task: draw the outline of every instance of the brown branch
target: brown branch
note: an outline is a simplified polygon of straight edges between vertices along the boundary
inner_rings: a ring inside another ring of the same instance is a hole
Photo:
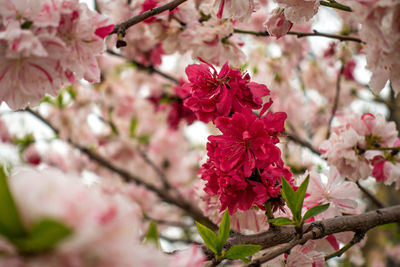
[[[337,251],[334,252],[330,254],[325,257],[325,260],[328,260],[335,257],[339,257],[353,246],[358,243],[364,238],[365,234],[366,233],[355,233],[355,234],[352,240]]]
[[[107,159],[88,148],[75,143],[70,139],[64,140],[73,147],[77,149],[81,152],[86,155],[93,161],[112,172],[118,174],[124,181],[129,182],[133,182],[139,186],[143,186],[150,191],[154,192],[159,198],[166,202],[178,207],[186,212],[196,220],[206,225],[212,229],[216,230],[218,227],[206,217],[203,214],[201,210],[194,206],[189,202],[185,199],[178,196],[172,196],[169,191],[159,188],[151,184],[123,169],[118,167],[113,164]],[[41,121],[51,129],[53,130],[56,135],[59,135],[59,130],[51,124],[52,123],[45,118],[39,113],[28,108],[25,110]]]
[[[304,32],[290,31],[286,34],[289,35],[294,35],[298,37],[298,38],[307,37],[324,37],[329,38],[336,39],[340,41],[351,41],[361,43],[366,43],[360,39],[356,37],[347,36],[334,34],[323,33],[316,30],[313,30],[313,32]],[[266,37],[270,36],[269,32],[267,31],[254,31],[238,29],[234,29],[234,33],[247,34],[248,34],[260,37]]]
[[[286,133],[287,135],[285,137],[290,140],[304,147],[309,149],[309,150],[315,154],[320,155],[320,152],[312,146],[312,144],[306,141],[301,139],[296,135],[292,133]]]
[[[128,61],[134,64],[138,69],[143,71],[147,71],[151,74],[155,73],[171,81],[176,84],[179,84],[179,80],[157,69],[152,65],[145,65],[141,63],[134,60],[125,58],[124,56],[115,52],[111,50],[107,49],[106,52],[117,57],[123,58]]]
[[[342,64],[339,72],[337,76],[336,86],[336,90],[334,102],[332,109],[331,115],[329,120],[328,125],[327,137],[328,139],[330,135],[330,131],[333,119],[337,110],[339,102],[340,97],[341,85],[341,79],[343,74],[344,68],[344,64]]]
[[[360,181],[356,181],[356,183],[358,187],[372,203],[378,208],[384,208],[384,204],[380,201],[368,190],[362,186],[359,182]]]
[[[357,233],[365,233],[370,229],[380,225],[391,223],[400,222],[400,205],[380,209],[362,214],[337,217],[321,221],[305,224],[303,228],[304,234],[300,243],[301,243],[311,235],[313,239],[319,239],[331,234],[350,231]],[[297,233],[294,226],[283,226],[253,235],[236,235],[229,240],[227,247],[239,244],[256,244],[260,245],[264,248],[269,248],[290,242],[294,239]],[[296,243],[294,240],[292,244]]]
[[[181,4],[187,1],[188,0],[175,0],[173,1],[168,3],[162,6],[157,7],[144,12],[129,19],[119,24],[115,25],[114,29],[113,30],[110,34],[110,35],[115,34],[120,34],[125,35],[125,31],[132,26],[148,18],[161,13],[168,10],[171,11],[175,8],[179,6]]]

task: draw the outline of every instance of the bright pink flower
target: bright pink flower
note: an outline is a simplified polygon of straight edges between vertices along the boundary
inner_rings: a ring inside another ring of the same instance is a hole
[[[279,148],[275,144],[280,140],[275,136],[282,132],[283,128],[281,128],[287,116],[278,116],[276,122],[279,126],[275,128],[273,123],[269,128],[268,120],[275,114],[265,116],[265,120],[261,119],[257,119],[257,116],[247,109],[242,113],[235,113],[231,118],[227,117],[220,117],[215,120],[216,127],[221,130],[222,135],[208,137],[210,143],[207,144],[208,155],[215,165],[223,172],[229,172],[233,170],[241,169],[246,177],[249,177],[255,168],[263,169],[271,165],[276,165],[282,168],[283,164]],[[273,132],[270,133],[268,129]]]
[[[287,34],[289,32],[293,25],[293,23],[286,19],[284,14],[284,10],[280,8],[275,8],[269,15],[268,19],[265,21],[264,26],[266,27],[269,34],[278,38],[283,36]]]
[[[343,69],[343,76],[350,80],[354,80],[354,72],[356,65],[356,64],[355,60],[349,60],[345,65]]]
[[[262,105],[262,101],[261,97],[269,95],[269,91],[266,86],[258,83],[250,82],[250,74],[243,75],[239,69],[231,69],[226,61],[219,74],[212,65],[208,64],[190,65],[186,68],[186,73],[190,82],[186,85],[191,89],[191,96],[183,103],[195,113],[199,120],[204,122],[208,122],[220,116],[226,116],[233,112],[242,110],[246,107],[254,109],[259,109]],[[210,72],[210,67],[214,71]]]
[[[248,109],[244,109],[241,113],[235,112],[231,118],[227,117],[220,117],[215,120],[215,125],[221,130],[222,135],[208,137],[209,141],[207,147],[209,160],[202,167],[200,171],[202,179],[208,181],[204,190],[211,195],[219,195],[221,203],[221,210],[228,208],[230,213],[234,213],[238,209],[244,211],[249,209],[253,206],[257,206],[263,209],[266,201],[270,199],[280,199],[281,179],[282,176],[289,180],[292,175],[288,169],[284,167],[279,148],[275,145],[280,141],[277,136],[284,131],[283,125],[286,118],[286,113],[267,113],[264,117],[259,118]],[[277,201],[276,209],[281,202]]]

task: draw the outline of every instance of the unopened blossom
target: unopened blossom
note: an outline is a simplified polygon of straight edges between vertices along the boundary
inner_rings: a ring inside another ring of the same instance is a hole
[[[242,110],[246,108],[258,109],[262,107],[263,102],[261,97],[269,95],[269,91],[265,85],[259,84],[254,82],[250,82],[250,75],[247,73],[243,75],[239,69],[234,69],[229,67],[228,62],[226,62],[219,73],[216,70],[211,64],[196,64],[190,65],[186,68],[186,72],[189,82],[187,85],[190,90],[191,95],[184,102],[185,106],[191,109],[196,115],[198,119],[204,122],[209,122],[220,116],[226,116],[233,112]]]
[[[26,0],[14,1],[5,0],[0,3],[0,21],[2,26],[0,32],[0,100],[6,101],[13,110],[25,107],[29,104],[36,105],[47,94],[56,95],[61,86],[69,84],[76,79],[83,78],[91,82],[99,81],[100,73],[96,58],[103,50],[103,39],[113,30],[113,25],[109,25],[107,19],[93,11],[89,10],[86,4],[80,4],[78,0],[36,1],[30,1]]]
[[[274,0],[279,6],[285,9],[284,13],[287,20],[288,20],[294,23],[303,23],[311,19],[318,11],[319,6],[320,4],[318,0]]]
[[[269,34],[278,38],[283,36],[287,34],[290,30],[293,25],[293,23],[289,21],[285,18],[284,11],[282,8],[277,8],[270,12],[268,19],[265,21],[264,26],[266,27]]]
[[[242,21],[248,21],[250,18],[255,8],[255,5],[254,0],[215,0],[214,5],[214,10],[217,15],[218,18],[225,18]]]
[[[400,20],[398,19],[400,10],[400,2],[395,0],[367,0],[363,1],[355,0],[345,2],[353,9],[354,17],[361,24],[360,35],[362,40],[366,42],[365,51],[367,62],[367,68],[372,72],[372,76],[368,86],[376,93],[379,93],[383,88],[388,80],[390,80],[394,91],[397,95],[400,91],[400,61],[398,60],[400,57]]]

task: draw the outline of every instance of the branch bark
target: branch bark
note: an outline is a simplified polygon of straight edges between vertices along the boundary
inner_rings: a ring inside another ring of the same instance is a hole
[[[298,37],[298,38],[307,37],[324,37],[334,39],[336,39],[340,41],[351,41],[361,43],[366,43],[360,39],[356,37],[341,35],[325,33],[320,32],[316,30],[313,30],[313,32],[304,32],[290,31],[286,34],[289,35],[294,35]],[[269,32],[267,31],[254,31],[238,29],[234,29],[234,33],[247,34],[253,35],[261,37],[263,36],[266,37],[270,36]]]
[[[172,10],[181,4],[187,1],[188,0],[175,0],[173,1],[168,3],[162,6],[157,7],[144,12],[129,19],[119,24],[115,25],[114,29],[113,30],[110,34],[110,35],[115,34],[120,34],[125,35],[125,31],[130,27],[148,18],[161,13],[167,10],[171,11]]]
[[[301,240],[302,242],[311,239],[319,239],[331,234],[349,231],[359,233],[365,233],[370,229],[380,225],[400,222],[400,205],[390,207],[376,210],[362,214],[337,217],[321,221],[305,224],[303,228],[304,234]],[[294,226],[282,226],[260,233],[252,235],[234,235],[228,242],[227,247],[239,244],[255,244],[260,245],[264,248],[269,248],[286,243],[290,242],[296,237],[296,231]],[[306,239],[311,236],[312,238]]]

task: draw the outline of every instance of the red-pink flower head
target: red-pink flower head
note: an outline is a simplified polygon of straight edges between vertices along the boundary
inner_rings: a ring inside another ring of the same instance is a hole
[[[241,170],[235,171],[228,173],[223,172],[214,166],[211,160],[208,160],[208,162],[204,164],[200,170],[201,178],[208,182],[203,190],[209,194],[218,196],[221,203],[221,210],[225,210],[227,207],[231,215],[238,209],[245,211],[254,206],[264,209],[265,202],[271,200],[280,200],[281,182],[281,176],[292,183],[292,174],[287,167],[283,167],[269,166],[268,168],[261,170],[257,169],[248,177],[245,176]],[[273,201],[273,210],[277,208],[275,204],[283,204],[283,202]]]
[[[224,172],[229,172],[234,170],[241,169],[246,177],[249,177],[255,168],[263,169],[271,165],[283,166],[283,162],[281,158],[281,153],[278,147],[275,145],[279,140],[276,135],[283,131],[283,124],[286,118],[286,113],[271,113],[260,120],[249,108],[240,113],[236,113],[231,117],[220,117],[215,120],[216,127],[221,130],[222,135],[208,137],[210,143],[207,144],[208,155],[218,169]],[[266,123],[272,121],[272,117],[276,117],[272,126]]]
[[[190,82],[187,85],[192,95],[183,103],[195,113],[198,119],[204,122],[208,122],[213,120],[220,116],[227,116],[233,112],[240,111],[247,107],[254,109],[258,109],[262,107],[262,97],[271,94],[266,86],[258,83],[250,82],[250,74],[243,75],[239,69],[231,69],[226,61],[219,74],[211,64],[197,64],[189,65],[186,69],[186,73]]]
[[[265,202],[270,199],[280,199],[281,179],[282,176],[289,180],[292,175],[288,169],[284,167],[279,148],[276,145],[279,141],[278,137],[284,130],[285,113],[267,113],[263,118],[257,118],[257,115],[252,113],[250,109],[243,109],[242,112],[235,112],[232,117],[220,117],[215,120],[215,124],[221,130],[222,135],[214,136],[210,136],[207,146],[208,154],[209,158],[207,163],[203,165],[200,171],[202,179],[208,181],[204,190],[209,194],[214,195],[219,195],[221,203],[221,210],[228,208],[231,214],[238,209],[245,211],[254,206],[262,208]]]

